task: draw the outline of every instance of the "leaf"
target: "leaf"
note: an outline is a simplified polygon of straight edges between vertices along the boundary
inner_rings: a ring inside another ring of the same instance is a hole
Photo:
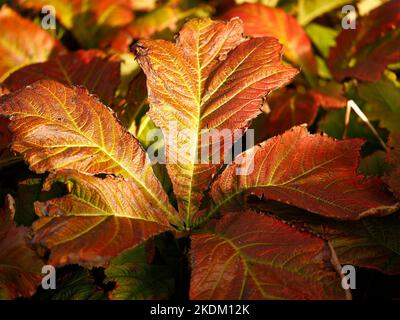
[[[146,246],[142,245],[138,247],[122,254],[112,260],[109,267],[105,271],[106,277],[105,281],[111,281],[116,283],[116,287],[109,293],[109,298],[115,300],[157,300],[168,299],[174,291],[174,280],[170,271],[163,265],[151,264],[147,262]]]
[[[362,159],[361,159],[360,163],[359,170],[363,175],[368,176],[382,176],[384,173],[386,169],[385,158],[385,152],[380,150],[378,150],[372,154]]]
[[[9,95],[0,97],[0,113],[11,117],[10,128],[14,136],[12,148],[23,155],[24,159],[29,163],[30,169],[38,173],[68,169],[72,169],[91,174],[105,173],[122,176],[133,181],[154,206],[163,210],[174,221],[173,208],[168,202],[166,195],[153,173],[149,159],[137,140],[123,128],[110,111],[95,98],[89,95],[86,89],[75,87],[67,87],[54,81],[42,80]]]
[[[281,63],[280,58],[281,47],[274,38],[259,38],[246,41],[242,36],[242,22],[236,18],[228,22],[215,22],[209,19],[193,19],[183,27],[175,44],[162,40],[141,40],[133,49],[147,77],[150,107],[149,115],[155,124],[162,129],[166,142],[166,156],[167,166],[177,198],[181,216],[185,217],[186,225],[190,225],[190,220],[199,207],[203,191],[207,186],[212,175],[216,172],[218,164],[202,164],[196,161],[202,150],[210,147],[209,139],[201,145],[201,136],[208,134],[214,129],[219,131],[246,128],[250,120],[259,114],[264,96],[274,89],[284,84],[296,74],[296,70]]]
[[[141,113],[143,113],[146,108],[148,109],[147,95],[146,78],[143,72],[138,72],[133,78],[129,86],[129,89],[126,98],[126,103],[117,108],[116,111],[118,117],[126,128],[131,132],[137,133],[138,118]]]
[[[314,55],[311,42],[306,33],[296,20],[295,18],[289,15],[283,9],[269,7],[259,4],[243,4],[232,9],[223,14],[222,18],[227,20],[234,17],[238,17],[243,20],[245,33],[250,36],[255,37],[261,37],[270,36],[278,38],[284,47],[284,54],[287,59],[303,68],[307,72],[314,74],[317,72],[315,56]]]
[[[385,181],[389,186],[391,190],[396,196],[400,200],[400,164],[399,166],[400,160],[400,133],[396,132],[391,134],[390,138],[388,143],[390,147],[387,151],[386,161],[391,168],[389,172],[385,176]]]
[[[13,220],[15,211],[14,202],[11,196],[7,196],[6,201],[5,208],[0,211],[0,300],[8,299],[14,299],[18,297],[28,297],[34,294],[42,278],[41,270],[42,266],[42,262],[28,246],[26,240],[29,229],[25,227],[17,227]]]
[[[304,232],[300,232],[272,217],[264,216],[249,211],[245,212],[227,214],[219,221],[215,221],[202,233],[193,235],[191,246],[192,268],[192,277],[190,291],[190,298],[206,300],[211,299],[227,299],[231,300],[244,299],[345,299],[345,294],[340,285],[340,277],[329,263],[330,257],[330,251],[323,240]]]
[[[310,23],[305,29],[308,35],[312,41],[324,58],[327,58],[329,53],[329,49],[336,45],[335,39],[338,33],[336,30],[317,23]]]
[[[359,267],[378,270],[387,274],[396,274],[400,273],[400,265],[399,244],[397,240],[397,236],[400,226],[398,214],[393,214],[386,217],[368,218],[353,222],[346,222],[329,219],[313,215],[306,211],[273,201],[256,201],[251,204],[251,208],[255,208],[264,212],[271,213],[300,230],[305,230],[317,235],[322,238],[329,241],[334,249],[339,260],[342,265],[350,264]]]
[[[47,290],[40,293],[40,294],[35,297],[40,300],[103,300],[106,298],[104,293],[102,289],[97,287],[95,280],[91,273],[86,269],[80,268],[67,273],[60,276],[61,271],[59,268],[57,271],[57,288],[54,290]]]
[[[22,66],[32,63],[43,62],[53,54],[64,50],[61,44],[48,33],[32,22],[23,18],[10,8],[4,5],[0,9],[0,23],[1,27],[0,44],[0,73],[0,82],[6,78],[8,74]]]
[[[179,22],[190,17],[204,18],[208,17],[213,9],[208,5],[200,3],[196,6],[190,7],[190,1],[174,1],[169,1],[143,16],[139,17],[126,28],[133,39],[139,39],[148,38],[165,30],[169,30],[175,32],[180,24]],[[195,0],[194,4],[198,4]],[[188,5],[184,4],[188,2]]]
[[[57,19],[62,23],[64,27],[71,31],[77,40],[86,48],[94,48],[103,37],[114,32],[120,28],[127,25],[133,20],[134,16],[132,8],[132,2],[129,0],[18,0],[18,4],[25,9],[32,9],[36,11],[41,11],[44,6],[49,5],[54,7]]]
[[[322,0],[299,0],[299,9],[298,20],[301,25],[306,25],[317,17],[322,15],[338,7],[349,3],[349,1],[343,0],[332,0],[328,1]]]
[[[162,233],[170,229],[169,223],[162,210],[154,206],[141,189],[131,181],[109,176],[103,179],[80,173],[68,171],[50,175],[45,184],[45,190],[49,190],[53,183],[59,181],[66,184],[70,192],[68,195],[45,202],[35,202],[35,211],[42,218],[33,224],[34,236],[31,242],[38,248],[44,248],[50,250],[49,263],[56,266],[77,263],[83,265],[103,265],[111,258],[125,250],[138,245],[155,235]]]
[[[343,86],[333,81],[331,81],[323,85],[319,85],[319,86],[308,91],[307,93],[315,99],[316,99],[318,105],[324,108],[342,108],[346,106],[347,99],[344,95]]]
[[[45,62],[29,65],[18,70],[9,76],[4,82],[7,88],[11,91],[15,91],[20,89],[39,80],[54,80],[67,85],[80,85],[86,87],[92,94],[97,94],[102,101],[107,104],[111,104],[120,81],[120,63],[118,57],[108,55],[99,50],[80,50],[75,52],[59,55]]]
[[[310,94],[304,94],[298,93],[294,90],[288,89],[290,90],[281,90],[275,94],[274,93],[268,101],[271,112],[265,117],[264,128],[268,136],[273,136],[284,132],[294,126],[304,124],[312,125],[317,115],[318,109],[318,105],[317,100],[313,98]]]
[[[342,30],[336,40],[336,46],[331,48],[328,61],[328,65],[334,78],[339,81],[351,77],[366,81],[376,81],[380,79],[383,72],[388,64],[394,63],[400,60],[400,28],[400,0],[394,0],[386,3],[372,11],[368,15],[357,20],[357,24],[356,29],[352,29]]]
[[[242,155],[232,164],[228,166],[212,185],[211,195],[216,205],[210,215],[224,205],[236,206],[234,201],[237,196],[244,196],[252,194],[269,199],[287,203],[320,215],[345,220],[353,220],[372,215],[384,215],[394,212],[398,207],[398,203],[385,191],[381,181],[377,178],[364,179],[364,177],[356,174],[362,141],[358,139],[338,141],[323,135],[310,135],[305,127],[295,127],[281,136],[274,137],[250,149]]]
[[[368,103],[369,111],[367,108],[367,115],[370,120],[380,120],[380,126],[388,129],[392,131],[396,131],[400,132],[400,88],[392,81],[385,77],[379,81],[371,83],[361,83],[358,87],[359,96]]]

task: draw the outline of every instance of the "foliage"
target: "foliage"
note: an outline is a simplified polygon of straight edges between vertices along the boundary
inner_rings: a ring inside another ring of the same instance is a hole
[[[0,7],[0,155],[1,197],[5,200],[0,215],[0,300],[27,297],[42,299],[350,299],[352,292],[341,287],[341,265],[377,270],[390,278],[400,275],[399,201],[400,197],[400,127],[399,122],[400,0],[392,0],[370,10],[364,2],[353,1],[363,15],[357,18],[357,29],[341,29],[341,1],[236,1],[197,1],[180,0],[148,1],[16,0]],[[41,269],[46,263],[57,267],[57,290],[50,292],[40,289]],[[42,6],[51,4],[56,9],[56,31],[40,28]],[[346,101],[353,100],[361,109],[347,117]],[[253,130],[256,144],[244,146]],[[225,136],[209,139],[214,132],[229,132]],[[206,151],[206,162],[198,156]]]

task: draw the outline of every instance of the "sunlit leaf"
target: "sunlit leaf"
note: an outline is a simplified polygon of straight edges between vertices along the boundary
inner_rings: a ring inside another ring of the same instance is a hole
[[[345,299],[345,293],[340,284],[340,277],[330,265],[330,252],[325,242],[321,239],[304,232],[300,232],[274,218],[257,214],[253,212],[227,213],[219,222],[214,222],[203,232],[192,236],[191,254],[192,260],[192,277],[190,291],[190,299],[229,299],[233,300],[242,299]]]
[[[181,215],[185,218],[186,224],[190,224],[191,217],[198,209],[202,196],[202,192],[207,186],[212,175],[216,172],[218,164],[196,162],[202,149],[210,147],[210,141],[201,144],[202,129],[209,133],[213,129],[221,131],[225,129],[233,130],[247,127],[250,120],[259,114],[264,96],[274,89],[288,82],[298,71],[281,63],[280,58],[281,45],[272,37],[259,38],[246,41],[242,36],[242,23],[238,18],[226,23],[213,21],[208,19],[193,19],[182,28],[175,44],[162,40],[142,40],[133,49],[147,77],[150,107],[149,115],[157,126],[163,130],[166,142],[166,156],[167,166],[178,202]],[[222,155],[219,162],[223,161]]]
[[[310,135],[305,127],[296,127],[280,136],[275,137],[247,151],[238,162],[227,167],[212,186],[211,194],[216,206],[212,212],[221,207],[228,204],[233,208],[242,202],[243,196],[251,194],[286,203],[305,209],[323,216],[346,220],[353,220],[372,215],[383,215],[391,213],[397,209],[398,205],[393,197],[385,191],[384,186],[378,178],[363,179],[364,177],[356,174],[359,158],[359,151],[363,142],[359,139],[338,141],[323,135]]]
[[[42,80],[9,95],[0,97],[0,113],[11,117],[10,128],[14,136],[12,147],[16,151],[22,154],[32,170],[38,173],[63,169],[73,169],[91,174],[104,173],[122,176],[133,181],[148,199],[152,199],[154,207],[160,208],[172,219],[174,210],[168,203],[166,195],[153,173],[149,159],[137,140],[123,128],[110,111],[94,97],[89,95],[86,89],[78,87],[67,87],[54,81]]]
[[[166,231],[170,228],[167,219],[162,211],[154,205],[145,193],[131,181],[109,176],[103,179],[75,172],[68,171],[51,175],[45,185],[45,189],[50,189],[52,183],[59,181],[65,183],[70,192],[67,196],[43,202],[35,203],[36,212],[41,218],[33,224],[35,234],[31,242],[38,248],[44,248],[50,250],[49,264],[62,265],[76,263],[87,265],[103,265],[112,257],[127,249],[138,245],[153,236]]]
[[[243,20],[245,33],[250,36],[255,37],[261,37],[270,36],[278,38],[280,42],[284,45],[284,53],[287,59],[295,63],[307,72],[312,73],[317,73],[317,66],[312,47],[311,42],[306,33],[296,20],[295,18],[289,15],[283,10],[279,8],[273,8],[258,4],[244,4],[234,8],[223,14],[222,19],[230,19],[234,17],[238,17]]]
[[[0,83],[11,72],[24,65],[45,61],[48,57],[57,52],[63,51],[62,45],[47,32],[29,20],[21,17],[13,10],[6,6],[0,7],[0,23],[1,27],[0,42]]]
[[[120,81],[120,63],[117,57],[107,55],[101,51],[97,50],[80,50],[75,52],[59,55],[45,62],[31,65],[24,67],[11,74],[5,81],[5,85],[11,92],[22,88],[39,80],[54,80],[67,85],[80,85],[86,87],[90,93],[96,94],[104,103],[111,104],[114,96],[114,93],[118,86]]]

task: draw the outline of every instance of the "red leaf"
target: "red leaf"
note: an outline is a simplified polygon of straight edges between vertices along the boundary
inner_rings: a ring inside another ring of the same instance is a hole
[[[225,23],[208,19],[193,19],[184,25],[175,44],[164,40],[142,40],[133,48],[138,60],[146,75],[150,106],[149,115],[156,125],[161,128],[166,139],[166,154],[167,168],[171,178],[181,214],[186,220],[187,225],[200,206],[200,202],[213,174],[224,160],[222,155],[218,164],[200,163],[201,150],[210,149],[211,143],[201,138],[202,134],[209,133],[213,130],[220,132],[225,129],[233,134],[234,129],[247,128],[250,120],[259,114],[263,99],[269,92],[288,82],[298,72],[294,68],[284,65],[281,61],[281,46],[276,39],[269,37],[246,40],[242,35],[242,22],[237,18]],[[173,128],[175,123],[177,131]],[[174,159],[174,155],[180,155]]]
[[[308,71],[315,74],[317,67],[315,57],[312,48],[311,41],[304,30],[294,17],[287,14],[283,9],[270,7],[265,6],[261,4],[252,4],[248,3],[235,7],[223,14],[221,18],[228,20],[234,17],[238,17],[243,21],[245,34],[254,37],[261,37],[270,36],[278,38],[280,42],[284,45],[284,53],[286,58],[302,67]]]
[[[18,70],[9,76],[4,82],[6,86],[11,92],[22,88],[39,80],[54,80],[67,85],[81,85],[87,88],[90,92],[98,95],[103,102],[110,105],[120,81],[120,64],[119,59],[115,56],[109,56],[99,50],[87,50],[89,51],[80,50],[80,51],[59,55],[45,62],[36,64],[29,65]]]
[[[241,299],[345,299],[345,292],[341,289],[339,276],[330,264],[330,252],[325,242],[321,239],[295,229],[272,217],[264,216],[252,212],[228,213],[219,221],[212,221],[204,233],[193,235],[191,245],[192,269],[192,276],[190,290],[190,299],[228,299],[232,300]]]
[[[359,151],[363,143],[360,139],[346,140],[335,140],[326,136],[309,134],[305,127],[294,127],[293,129],[262,143],[249,150],[239,157],[237,162],[227,167],[213,184],[211,194],[216,204],[210,215],[224,205],[232,202],[237,196],[253,194],[293,205],[324,216],[347,220],[353,220],[372,215],[385,215],[393,212],[398,208],[398,204],[392,196],[385,191],[382,182],[377,178],[364,179],[364,177],[356,174],[359,158]],[[241,175],[237,175],[237,169],[241,169]]]
[[[267,99],[269,106],[271,110],[269,114],[265,116],[265,122],[263,122],[264,130],[262,136],[274,136],[282,133],[296,125],[306,124],[311,125],[314,121],[318,112],[318,104],[316,100],[313,96],[307,93],[305,94],[298,93],[294,90],[281,90],[275,94],[272,94],[271,98]]]
[[[38,215],[43,217],[33,224],[35,234],[32,241],[36,247],[49,249],[51,253],[49,259],[49,264],[60,265],[75,263],[86,265],[103,265],[112,257],[127,249],[137,246],[153,236],[171,229],[170,228],[167,218],[161,210],[155,206],[142,189],[131,181],[109,176],[103,179],[71,171],[64,171],[50,176],[45,183],[45,190],[49,190],[53,183],[58,181],[66,184],[71,193],[63,197],[50,200],[44,203],[35,202],[35,209]]]
[[[348,77],[354,77],[361,80],[370,81],[376,81],[380,79],[383,72],[388,64],[400,61],[400,0],[393,0],[384,4],[371,12],[368,16],[361,18],[357,21],[356,29],[352,29],[342,30],[336,40],[336,47],[331,48],[328,61],[328,65],[335,79],[340,81]]]
[[[43,263],[28,246],[26,240],[29,229],[25,227],[17,227],[13,220],[15,210],[14,201],[9,195],[6,200],[6,204],[4,209],[0,211],[0,300],[5,299],[14,299],[18,297],[28,297],[34,294],[42,278],[41,270]]]
[[[47,32],[29,20],[23,18],[7,6],[3,5],[0,9],[0,23],[1,27],[0,42],[0,82],[10,72],[20,67],[31,63],[42,62],[46,60],[52,53],[63,51],[62,45]]]

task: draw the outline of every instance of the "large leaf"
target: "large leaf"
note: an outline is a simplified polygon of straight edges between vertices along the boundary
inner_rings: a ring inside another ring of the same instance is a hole
[[[304,232],[300,232],[293,228],[274,218],[257,214],[253,212],[227,213],[220,221],[211,223],[204,233],[193,235],[191,244],[192,274],[190,293],[191,299],[320,299],[345,299],[345,293],[340,285],[340,277],[330,265],[330,252],[325,242],[321,239]]]
[[[336,47],[331,48],[328,61],[328,65],[334,77],[339,81],[349,77],[354,77],[361,80],[370,81],[375,81],[379,80],[383,72],[388,64],[400,61],[400,0],[392,0],[372,11],[369,15],[357,20],[357,24],[356,29],[344,29],[339,35],[336,40]]]
[[[272,213],[276,216],[299,229],[311,232],[329,241],[334,249],[339,260],[342,265],[349,264],[360,267],[378,270],[387,274],[400,274],[400,243],[397,236],[400,230],[400,222],[398,214],[393,214],[386,217],[372,217],[352,222],[346,222],[334,220],[310,214],[307,211],[274,201],[262,201],[252,201],[250,207],[265,212]]]
[[[392,131],[396,131],[400,132],[400,87],[396,86],[395,82],[385,77],[382,80],[371,83],[363,83],[358,86],[359,96],[367,102],[369,109],[367,109],[367,115],[370,120],[380,120],[380,126],[388,129]]]
[[[60,265],[76,263],[94,265],[102,265],[114,256],[125,250],[140,244],[149,238],[170,229],[169,224],[162,210],[153,205],[144,192],[132,181],[109,176],[103,179],[75,172],[66,172],[50,175],[44,188],[49,189],[54,181],[60,181],[66,184],[70,192],[67,196],[46,201],[35,203],[36,213],[43,218],[34,223],[33,227],[35,232],[32,242],[36,247],[50,250],[49,264]]]
[[[166,140],[166,156],[167,166],[178,201],[181,215],[186,218],[186,223],[190,225],[190,219],[199,206],[202,196],[202,192],[208,184],[211,177],[216,171],[218,164],[196,162],[202,150],[212,146],[208,141],[201,145],[201,134],[210,133],[213,128],[220,131],[247,127],[250,120],[260,113],[263,98],[267,93],[285,83],[296,74],[296,70],[281,63],[280,58],[281,47],[275,38],[261,38],[244,41],[241,20],[234,19],[227,23],[214,21],[207,19],[193,19],[183,27],[175,44],[162,40],[142,40],[133,48],[147,78],[150,106],[149,114],[156,125],[162,129]],[[222,155],[220,161],[224,160]]]
[[[71,30],[76,38],[84,47],[89,48],[95,47],[101,38],[113,32],[117,29],[128,24],[133,20],[134,16],[132,8],[132,1],[128,0],[17,0],[18,4],[25,9],[33,9],[40,12],[44,6],[50,5],[54,7],[57,18],[67,29]]]
[[[349,4],[349,0],[332,0],[328,1],[324,0],[299,0],[299,9],[298,20],[301,25],[305,25],[317,17],[326,13],[342,5]]]
[[[386,161],[390,166],[390,172],[385,175],[385,181],[389,186],[392,191],[399,200],[400,198],[400,133],[396,132],[391,134],[389,141],[389,148],[387,152],[387,157]]]
[[[27,244],[26,239],[29,229],[25,227],[17,227],[13,221],[15,210],[13,200],[9,195],[6,200],[5,209],[0,210],[0,300],[7,299],[13,299],[19,297],[28,297],[34,294],[42,278],[41,269],[43,264],[32,249]]]
[[[316,73],[316,61],[314,56],[311,42],[306,33],[296,20],[295,18],[289,15],[282,9],[269,7],[259,4],[244,4],[234,8],[223,14],[222,18],[226,19],[230,19],[234,17],[238,17],[243,20],[245,33],[250,36],[255,37],[261,37],[270,36],[278,38],[280,42],[284,45],[284,53],[287,59],[297,64],[307,72],[312,73]]]
[[[59,55],[43,63],[33,64],[29,65],[18,70],[9,76],[4,82],[7,88],[11,91],[15,91],[35,82],[42,79],[53,80],[69,85],[81,85],[85,87],[92,93],[97,94],[102,101],[107,104],[111,104],[114,96],[114,93],[118,86],[120,81],[120,63],[117,57],[107,55],[101,51],[97,50],[89,50],[87,51],[81,50],[71,53]]]
[[[310,135],[305,127],[294,127],[293,129],[252,148],[242,155],[240,161],[228,166],[222,174],[213,184],[211,194],[216,204],[210,215],[224,205],[230,203],[234,206],[236,196],[252,194],[287,203],[324,216],[348,220],[352,220],[371,215],[384,215],[395,211],[398,205],[393,197],[385,191],[381,181],[377,178],[364,179],[364,177],[356,174],[359,156],[359,151],[363,143],[360,139],[338,141],[323,135]],[[241,175],[237,175],[237,169],[241,169]],[[240,202],[243,197],[238,197]]]
[[[64,50],[58,41],[51,37],[51,35],[32,22],[19,16],[19,15],[7,6],[0,7],[0,23],[1,27],[0,42],[0,82],[11,72],[22,66],[27,64],[45,61],[52,53]]]
[[[123,128],[110,111],[94,97],[89,95],[86,89],[78,87],[68,87],[53,81],[44,80],[36,82],[30,86],[6,96],[0,97],[0,113],[11,117],[10,128],[14,136],[12,147],[16,151],[22,154],[32,170],[38,173],[63,169],[72,169],[92,174],[103,173],[119,175],[132,180],[155,207],[160,208],[173,219],[174,210],[167,201],[167,197],[160,184],[154,175],[149,159],[137,140]]]
[[[112,260],[109,266],[105,271],[106,276],[105,280],[115,282],[115,288],[109,293],[109,298],[119,300],[153,300],[168,299],[172,293],[174,288],[174,279],[171,271],[164,265],[159,265],[148,263],[146,246],[143,245],[122,254]]]

